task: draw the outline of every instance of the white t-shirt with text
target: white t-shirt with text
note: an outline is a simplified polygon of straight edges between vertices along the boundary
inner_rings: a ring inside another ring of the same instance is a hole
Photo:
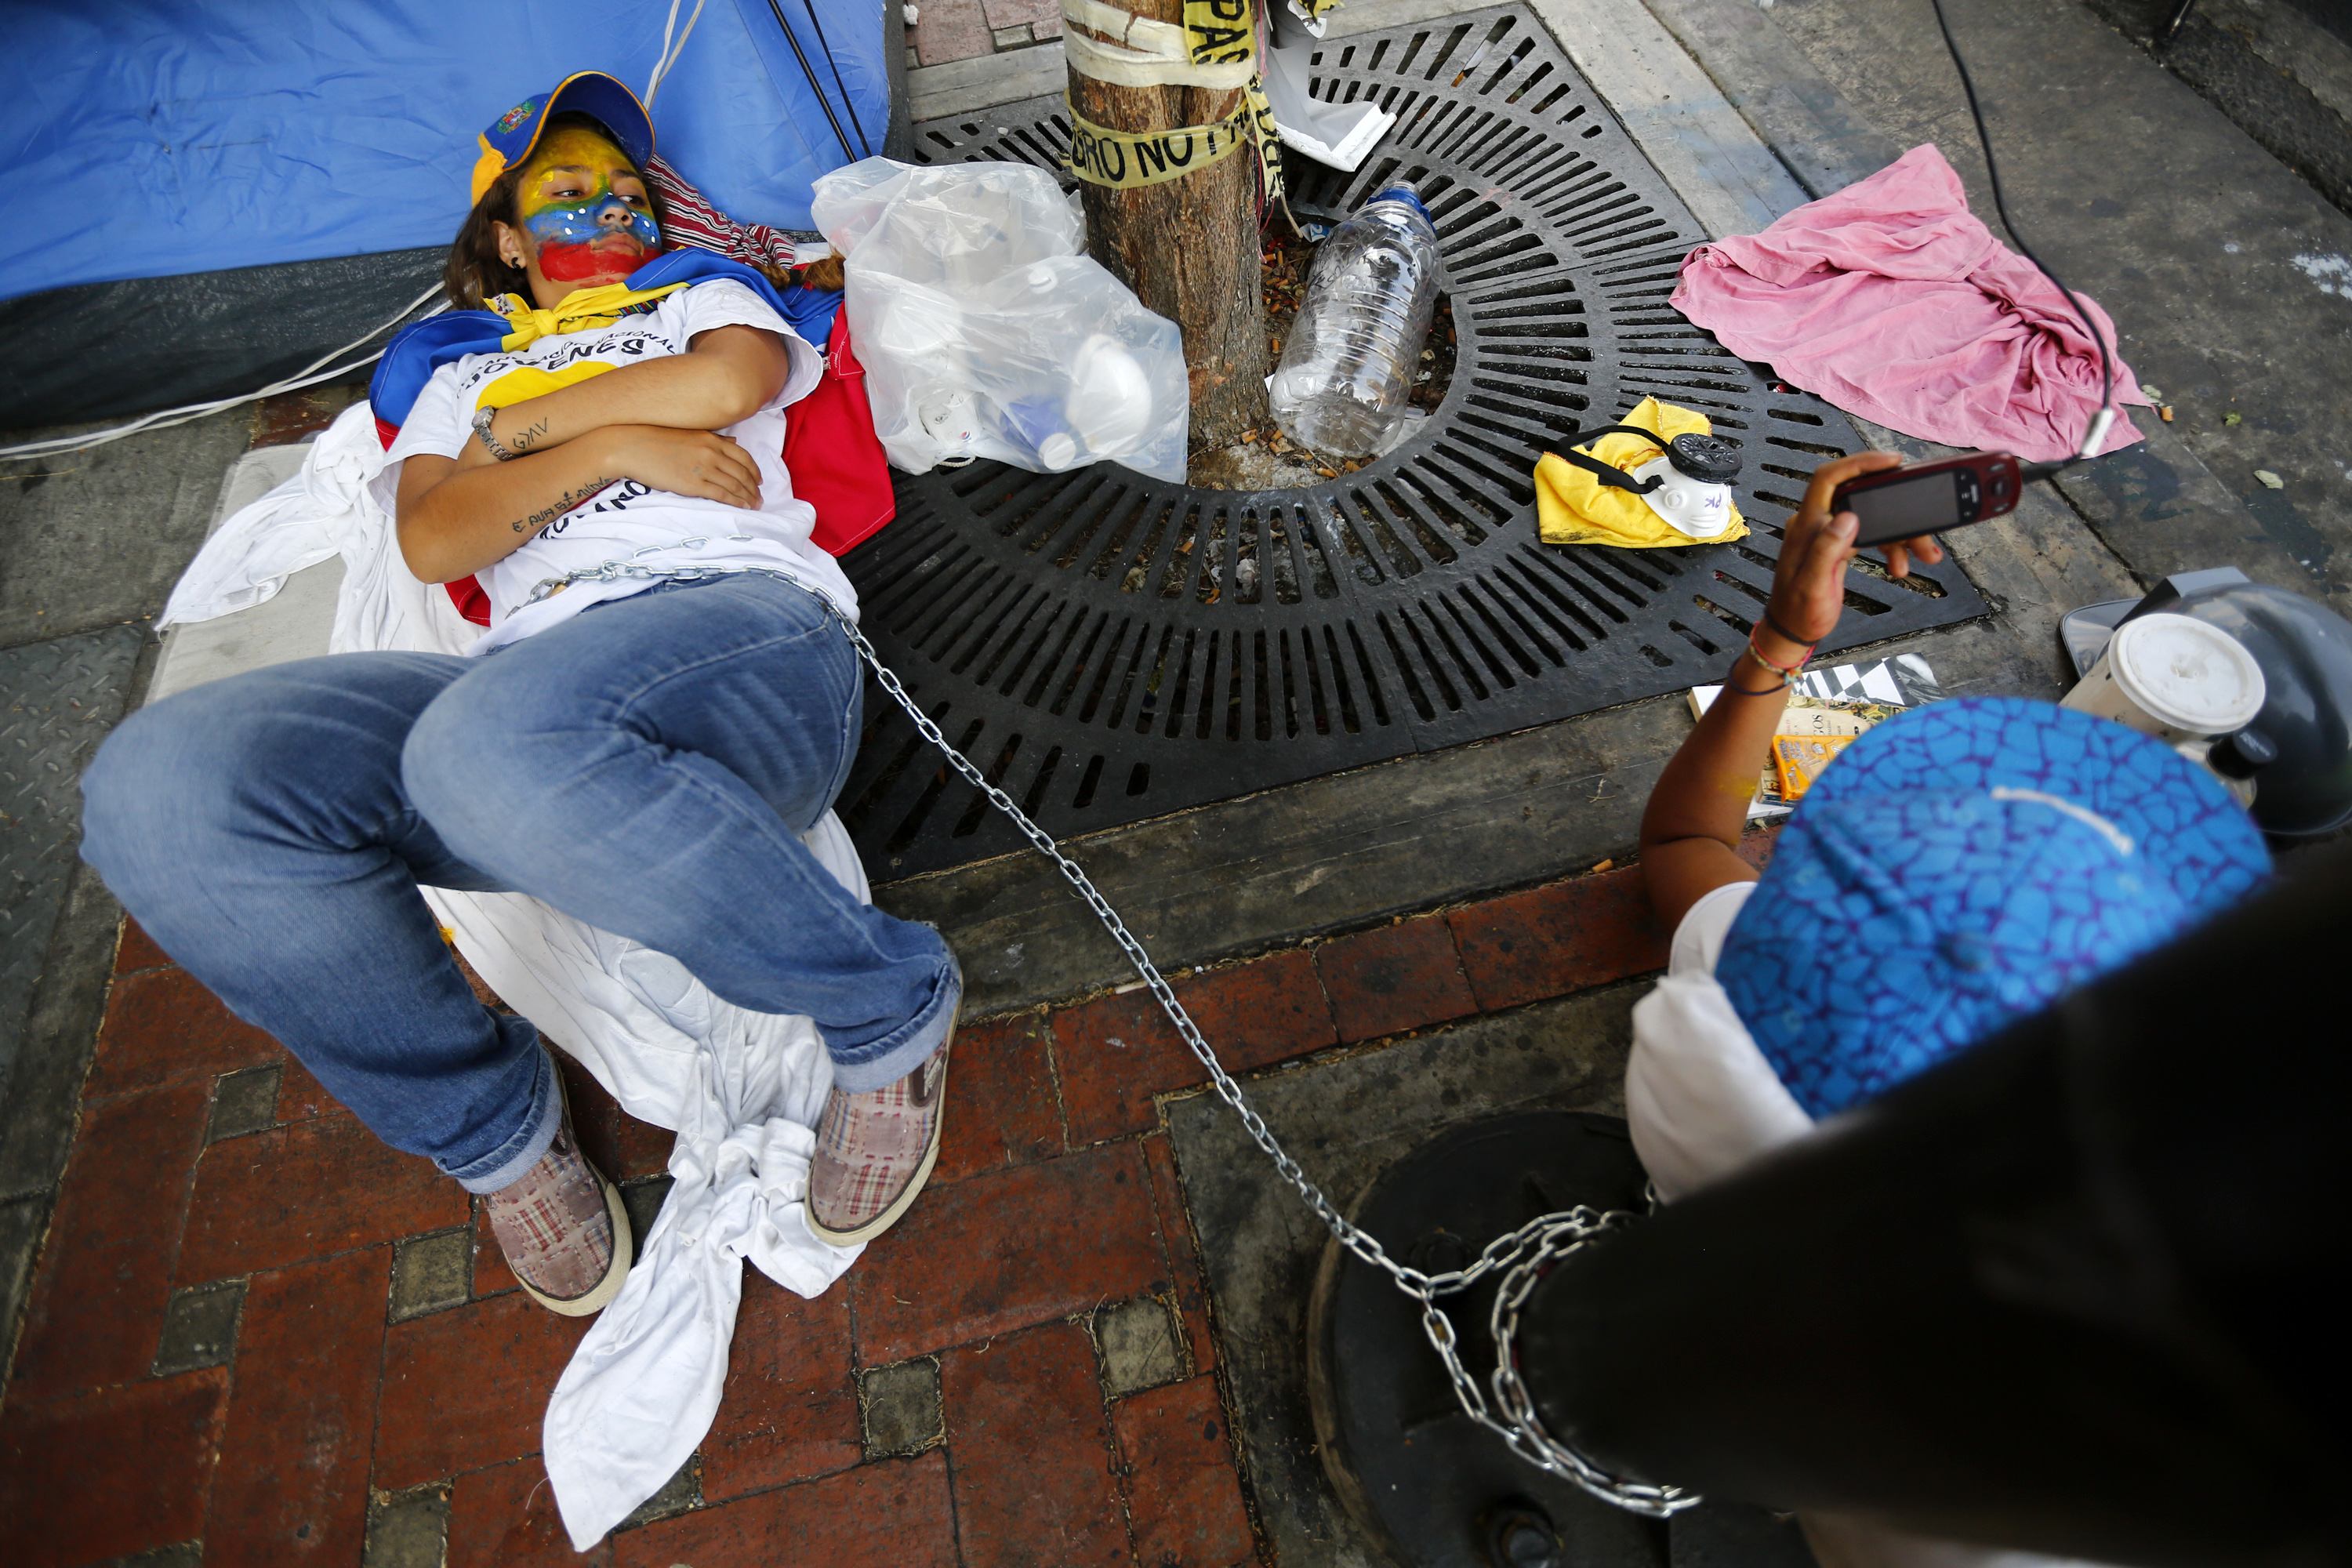
[[[401,460],[420,452],[455,458],[475,439],[470,425],[478,405],[502,406],[633,363],[687,352],[697,335],[728,325],[747,325],[776,333],[788,346],[791,369],[780,393],[756,414],[722,430],[756,460],[761,479],[761,503],[757,510],[656,489],[624,477],[580,501],[509,555],[476,574],[490,602],[490,630],[467,650],[483,654],[543,630],[593,605],[654,586],[646,578],[575,582],[532,604],[533,594],[547,581],[617,562],[647,568],[764,569],[786,574],[856,616],[856,594],[833,558],[811,542],[814,510],[795,497],[782,458],[787,406],[810,392],[823,372],[820,355],[755,291],[734,279],[712,279],[686,288],[609,326],[541,338],[516,352],[470,354],[439,368],[423,389],[388,452],[378,495],[391,510]]]

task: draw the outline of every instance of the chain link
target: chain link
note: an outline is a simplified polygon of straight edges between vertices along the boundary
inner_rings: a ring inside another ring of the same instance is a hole
[[[1585,1246],[1639,1217],[1628,1212],[1580,1206],[1538,1217],[1492,1241],[1465,1267],[1432,1274],[1395,1259],[1378,1239],[1349,1220],[1290,1154],[1219,1060],[1147,951],[1079,865],[1003,790],[946,739],[852,620],[818,594],[877,681],[959,775],[984,795],[1065,878],[1116,942],[1247,1133],[1304,1204],[1349,1253],[1389,1276],[1400,1290],[1422,1303],[1423,1327],[1467,1415],[1500,1436],[1521,1458],[1621,1508],[1651,1517],[1667,1517],[1701,1500],[1692,1492],[1612,1475],[1547,1433],[1517,1369],[1516,1336],[1522,1307],[1544,1272]],[[1438,1300],[1464,1291],[1499,1271],[1501,1276],[1489,1322],[1498,1363],[1490,1378],[1492,1400],[1461,1361],[1457,1332]],[[646,579],[692,582],[748,572],[815,590],[785,574],[752,568],[649,568],[631,562],[612,562],[538,584],[527,602],[535,603],[572,582]]]

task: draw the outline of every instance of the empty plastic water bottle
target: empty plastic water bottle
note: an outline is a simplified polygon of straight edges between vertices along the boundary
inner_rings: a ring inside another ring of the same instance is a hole
[[[1441,267],[1436,233],[1428,213],[1410,184],[1386,186],[1322,241],[1315,255],[1304,303],[1268,391],[1273,413],[1286,435],[1316,452],[1336,456],[1366,456],[1380,450],[1404,416],[1413,371],[1434,312]]]

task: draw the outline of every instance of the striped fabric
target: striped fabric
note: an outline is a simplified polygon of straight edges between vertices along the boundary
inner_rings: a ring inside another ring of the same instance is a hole
[[[737,223],[716,207],[657,154],[649,159],[645,171],[663,204],[668,238],[674,243],[691,245],[755,267],[783,269],[795,265],[795,246],[822,241],[816,237],[764,225]]]

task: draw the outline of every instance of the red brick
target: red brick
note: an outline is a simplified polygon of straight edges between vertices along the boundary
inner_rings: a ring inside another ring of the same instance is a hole
[[[1633,866],[1570,879],[1458,910],[1448,915],[1473,991],[1482,1010],[1507,1007],[1656,971],[1665,963],[1668,935],[1654,915],[1642,868]]]
[[[548,1396],[592,1320],[560,1317],[517,1291],[393,1326],[387,1332],[373,1480],[376,1487],[393,1491],[538,1452]]]
[[[139,1382],[56,1403],[37,1403],[14,1388],[0,1421],[0,1520],[5,1520],[5,1557],[12,1568],[75,1568],[198,1537],[203,1531],[206,1493],[217,1451],[226,1376],[222,1369],[209,1369],[170,1379]]]
[[[478,1300],[519,1289],[519,1284],[493,1233],[486,1206],[476,1203],[472,1216],[472,1296]]]
[[[1071,1142],[1081,1145],[1152,1126],[1152,1097],[1204,1082],[1207,1076],[1149,990],[1138,986],[1053,1016],[1054,1037]],[[1313,961],[1306,952],[1294,951],[1185,977],[1174,984],[1178,998],[1230,1072],[1247,1072],[1334,1044],[1339,1037]]]
[[[37,1275],[9,1394],[15,1399],[39,1398],[145,1376],[155,1356],[173,1279],[173,1263],[208,1111],[209,1084],[199,1079],[93,1105],[85,1110]]]
[[[195,1283],[278,1268],[462,1224],[467,1214],[467,1194],[425,1160],[391,1149],[347,1114],[320,1117],[212,1145],[200,1163],[177,1274],[182,1283]]]
[[[1116,1145],[1053,1161],[987,1173],[924,1194],[903,1221],[871,1245],[852,1274],[859,1364],[877,1366],[1090,1309],[1098,1303],[1166,1289],[1141,1152],[1129,1145]]]
[[[886,1565],[889,1568],[956,1568],[956,1521],[950,1507],[944,1454],[935,1451],[910,1459],[879,1462],[714,1508],[707,1508],[616,1536],[613,1541],[614,1568],[670,1568],[682,1563],[717,1568],[758,1564]]]
[[[930,66],[992,54],[992,42],[980,0],[924,0],[910,37],[920,65]]]
[[[1173,1283],[1175,1301],[1192,1353],[1193,1371],[1209,1372],[1215,1364],[1214,1341],[1210,1321],[1209,1296],[1171,1142],[1163,1133],[1142,1139],[1152,1194]]]
[[[1060,18],[1060,0],[982,0],[982,9],[989,27],[996,29],[1026,24],[1038,27],[1039,37],[1055,36],[1042,29],[1049,22],[1058,25]]]
[[[124,977],[114,985],[85,1091],[90,1097],[103,1097],[269,1063],[283,1054],[272,1037],[235,1017],[209,990],[183,970],[161,969]]]
[[[854,1378],[847,1285],[840,1282],[814,1300],[803,1298],[747,1268],[722,1399],[711,1429],[701,1445],[703,1496],[714,1501],[849,1468],[862,1458],[862,1442]]]
[[[1118,1502],[1091,1340],[1076,1324],[1055,1323],[953,1352],[941,1359],[942,1396],[960,1542],[965,1568],[1069,1568],[1089,1563],[1128,1563],[1132,1557]]]
[[[558,1514],[552,1490],[541,1460],[536,1457],[457,1477],[452,1489],[445,1568],[592,1568],[610,1561],[610,1540],[583,1555],[573,1553]]]
[[[953,1043],[941,1152],[931,1180],[940,1184],[987,1170],[1049,1158],[1063,1151],[1059,1107],[1042,1014],[1027,1013],[960,1029]]]
[[[389,1285],[390,1248],[379,1248],[254,1277],[247,1289],[239,1327],[234,1390],[205,1538],[205,1560],[215,1564],[348,1564],[359,1561],[364,1542],[367,1492]]]
[[[283,393],[259,401],[253,411],[251,447],[257,448],[298,443],[323,430],[350,401],[349,394],[338,386]]]
[[[282,1124],[310,1120],[318,1116],[341,1112],[342,1109],[300,1062],[289,1055],[286,1058],[282,1070],[276,1120]]]
[[[607,1176],[616,1182],[666,1171],[676,1133],[630,1117],[582,1064],[559,1049],[554,1053],[564,1079],[574,1127],[583,1152]]]
[[[1341,1039],[1352,1042],[1415,1028],[1477,1011],[1477,1004],[1463,974],[1450,928],[1443,918],[1432,916],[1405,921],[1324,943],[1313,952]]]
[[[114,968],[118,974],[170,965],[172,961],[134,920],[126,917],[122,925]]]
[[[1139,1561],[1158,1568],[1216,1568],[1252,1556],[1254,1543],[1225,1420],[1213,1377],[1202,1376],[1128,1397],[1112,1412]]]

